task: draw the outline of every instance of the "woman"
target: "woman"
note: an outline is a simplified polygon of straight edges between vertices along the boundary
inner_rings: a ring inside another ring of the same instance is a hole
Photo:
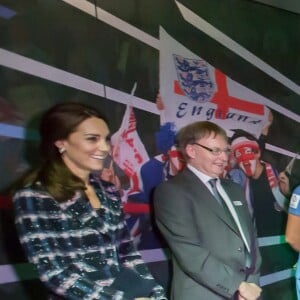
[[[103,117],[95,110],[80,104],[71,103],[57,104],[45,114],[41,121],[40,129],[41,141],[41,152],[44,159],[42,166],[29,175],[25,180],[24,186],[16,192],[13,198],[16,216],[16,224],[21,242],[27,254],[29,261],[36,265],[41,281],[56,295],[60,295],[67,299],[165,299],[163,289],[155,283],[140,255],[135,248],[124,219],[120,198],[116,188],[110,182],[104,181],[95,175],[103,168],[103,162],[110,150],[108,126]]]
[[[288,219],[286,229],[286,242],[289,243],[292,248],[297,251],[300,252],[300,233],[299,235],[300,229],[300,183],[293,191],[290,202],[289,208]],[[296,285],[297,299],[300,300],[300,256],[299,256],[297,265],[296,276]]]

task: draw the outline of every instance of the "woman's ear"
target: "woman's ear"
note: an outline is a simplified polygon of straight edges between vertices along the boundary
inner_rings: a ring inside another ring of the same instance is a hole
[[[63,140],[59,140],[54,143],[54,144],[57,148],[59,153],[62,154],[66,151],[65,144]]]
[[[54,144],[59,150],[59,148],[63,148],[64,146],[64,142],[61,140],[56,140],[58,141],[54,142]]]

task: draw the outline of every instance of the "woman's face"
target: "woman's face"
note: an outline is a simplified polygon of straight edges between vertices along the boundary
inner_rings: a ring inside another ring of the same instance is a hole
[[[100,171],[103,167],[103,161],[108,154],[110,149],[109,132],[107,124],[101,119],[94,117],[92,117],[85,120],[77,127],[75,131],[69,135],[67,139],[56,141],[55,145],[59,148],[64,148],[65,150],[62,154],[62,159],[70,170],[81,179],[86,180],[91,171]]]

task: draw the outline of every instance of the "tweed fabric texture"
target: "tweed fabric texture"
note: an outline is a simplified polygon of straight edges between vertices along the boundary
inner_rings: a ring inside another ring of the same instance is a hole
[[[131,237],[125,220],[121,201],[118,193],[114,186],[91,175],[90,180],[101,202],[101,209],[97,211],[93,209],[83,194],[78,191],[72,199],[62,203],[57,202],[39,183],[17,191],[13,198],[15,211],[15,221],[21,243],[27,254],[29,261],[35,265],[41,280],[50,290],[69,299],[81,300],[86,299],[126,299],[126,291],[115,289],[113,283],[123,279],[118,277],[124,269],[131,270],[138,278],[149,282],[153,279],[135,246]],[[151,299],[165,299],[163,288],[155,283],[151,295]]]

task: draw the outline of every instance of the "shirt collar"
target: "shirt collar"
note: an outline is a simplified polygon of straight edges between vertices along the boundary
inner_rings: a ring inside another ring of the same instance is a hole
[[[211,179],[213,178],[200,171],[194,167],[189,164],[187,164],[187,168],[197,176],[202,182],[206,184]],[[219,180],[219,178],[216,179]]]

